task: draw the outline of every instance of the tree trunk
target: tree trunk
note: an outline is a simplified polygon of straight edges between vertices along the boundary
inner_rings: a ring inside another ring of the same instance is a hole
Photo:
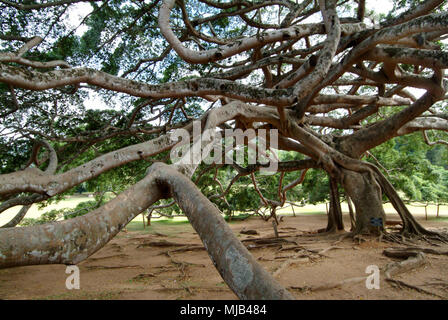
[[[365,173],[358,173],[353,171],[343,170],[343,178],[342,184],[354,204],[356,212],[356,224],[354,232],[356,234],[378,234],[383,231],[386,218],[382,202],[382,196],[381,189],[373,175],[367,172]]]
[[[328,213],[328,221],[327,225],[326,232],[330,232],[344,230],[344,225],[343,225],[341,205],[340,200],[338,188],[338,184],[335,178],[329,177],[330,189],[330,207]]]
[[[351,227],[350,231],[354,231],[355,229],[356,222],[354,214],[354,212],[351,200],[347,193],[348,192],[345,192],[345,196],[347,203],[349,211],[351,226]]]

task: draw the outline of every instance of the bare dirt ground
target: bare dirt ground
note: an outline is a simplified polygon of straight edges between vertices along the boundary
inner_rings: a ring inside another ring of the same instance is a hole
[[[65,285],[67,276],[65,265],[50,265],[19,267],[0,270],[0,299],[187,299],[237,299],[222,280],[202,246],[200,239],[189,224],[170,225],[154,224],[145,231],[122,232],[102,249],[78,265],[80,269],[80,290],[68,290]],[[259,238],[272,238],[274,234],[272,224],[255,217],[244,221],[232,222],[230,226],[238,237],[243,241],[260,263],[299,299],[441,299],[448,296],[448,255],[426,254],[426,265],[393,277],[426,290],[426,293],[403,287],[399,288],[386,281],[382,273],[380,279],[380,289],[367,289],[365,280],[347,283],[333,288],[327,287],[347,279],[370,276],[365,272],[368,265],[377,265],[381,270],[393,260],[381,254],[385,248],[401,246],[396,244],[380,242],[373,239],[359,242],[347,238],[336,244],[341,235],[319,236],[309,234],[326,225],[326,215],[309,215],[293,217],[285,217],[279,227],[281,242],[267,244]],[[448,222],[418,220],[426,227],[448,229]],[[250,229],[258,231],[258,235],[246,235],[239,232]],[[448,245],[441,245],[437,250],[448,251]],[[422,242],[420,246],[430,246]]]

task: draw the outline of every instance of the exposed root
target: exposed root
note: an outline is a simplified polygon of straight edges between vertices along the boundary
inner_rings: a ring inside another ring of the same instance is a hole
[[[170,260],[174,265],[179,266],[192,266],[207,267],[204,264],[200,264],[188,262],[176,260],[172,255],[168,254],[168,255],[170,258]]]
[[[295,257],[292,259],[290,259],[282,263],[279,268],[278,268],[272,273],[273,277],[277,277],[287,268],[291,265],[297,263],[302,263],[309,262],[310,260],[310,258],[305,256],[306,257]]]
[[[395,243],[403,245],[410,245],[409,241],[403,234],[397,233],[390,233],[382,232],[379,237],[378,239],[381,243],[381,241],[392,243]]]
[[[322,257],[328,257],[317,250],[313,249],[309,249],[299,245],[295,245],[295,246],[282,247],[278,249],[278,252],[288,251],[292,251],[299,252],[299,251],[306,252],[306,254],[311,260],[310,254],[312,255],[316,255]],[[305,255],[303,254],[299,257],[303,257]]]
[[[240,231],[241,234],[250,235],[259,235],[258,231],[251,229],[245,230],[247,229],[244,229]]]
[[[314,292],[328,290],[341,287],[348,284],[353,284],[362,282],[366,280],[368,278],[365,276],[361,277],[359,277],[351,278],[336,282],[318,286],[305,286],[301,287],[291,286],[287,288],[293,290],[298,290],[302,292],[310,291]]]
[[[187,276],[187,269],[190,265],[191,266],[207,267],[203,264],[199,264],[182,261],[177,260],[168,252],[167,254],[170,259],[170,261],[181,273],[181,279],[185,279]]]
[[[343,235],[336,241],[332,243],[334,245],[340,243],[344,240],[350,237],[353,237],[354,235],[354,233],[353,232],[349,232]]]
[[[435,287],[445,291],[448,293],[448,282],[444,280],[440,279],[434,279],[433,278],[434,282],[430,282],[420,285],[423,286]]]
[[[94,270],[111,269],[120,269],[124,268],[127,269],[139,268],[143,269],[145,268],[140,265],[134,265],[116,266],[107,266],[97,265],[94,265],[90,266],[85,266],[86,269],[90,270]]]
[[[273,247],[282,247],[283,244],[288,243],[292,243],[296,244],[296,242],[280,237],[276,238],[276,237],[272,238],[266,238],[248,239],[242,240],[242,243],[250,250],[262,248]]]
[[[151,273],[143,273],[141,274],[140,274],[132,278],[131,280],[139,281],[144,280],[148,278],[152,278],[156,276],[155,274]]]
[[[383,251],[383,254],[389,257],[400,258],[406,258],[406,260],[399,262],[394,262],[387,265],[384,271],[385,277],[387,282],[393,285],[394,287],[399,288],[405,287],[416,291],[422,293],[437,297],[443,299],[448,299],[448,297],[444,296],[438,294],[400,280],[394,279],[391,277],[401,273],[406,272],[416,268],[422,267],[426,264],[426,260],[425,255],[423,251],[428,248],[416,248],[416,250],[412,250],[409,248],[396,248],[392,249],[387,249]],[[436,251],[438,255],[442,253]],[[431,248],[429,251],[433,251]],[[445,254],[444,252],[441,254]]]
[[[192,246],[187,246],[175,249],[162,252],[159,254],[164,254],[168,256],[172,253],[177,253],[191,251],[200,251],[205,250],[205,247],[201,245],[190,245]]]
[[[242,240],[243,243],[250,242],[254,242],[260,244],[278,243],[293,242],[295,242],[287,239],[286,238],[291,238],[291,235],[287,235],[283,236],[275,237],[255,238],[251,238]]]
[[[350,238],[358,244],[361,244],[362,242],[366,242],[370,240],[377,239],[377,238],[375,235],[371,234],[362,234],[355,232],[348,232],[340,237],[337,241],[333,242],[332,245],[336,245],[344,241],[345,239]]]
[[[416,291],[422,293],[437,297],[443,299],[448,299],[448,297],[441,295],[438,294],[427,290],[414,285],[411,285],[403,281],[394,279],[386,279],[386,281],[394,285],[395,287],[400,288],[405,287]]]
[[[427,243],[432,246],[440,246],[440,243],[448,244],[448,235],[431,231],[430,230],[431,234],[415,233],[409,233],[401,231],[402,232],[382,232],[379,237],[379,241],[383,241],[393,243],[409,246],[415,246],[419,241],[423,241]]]
[[[448,255],[448,251],[443,251],[430,248],[416,247],[409,247],[405,248],[389,248],[383,251],[383,254],[388,257],[397,258],[404,258],[406,259],[410,257],[414,257],[417,256],[418,252],[421,252],[429,254],[442,255]]]
[[[424,254],[420,252],[418,252],[414,255],[410,255],[406,260],[399,262],[393,262],[386,265],[384,272],[386,279],[390,279],[391,277],[400,273],[406,272],[411,270],[422,266],[426,264],[426,259]]]
[[[109,259],[112,258],[126,258],[130,256],[126,254],[115,254],[117,255],[103,256],[105,257],[92,258],[92,257],[87,260],[86,262],[92,262],[96,261]]]
[[[172,246],[177,247],[181,247],[185,246],[185,244],[179,243],[170,242],[165,240],[160,240],[158,241],[152,241],[144,242],[138,245],[137,248],[144,247],[170,247]]]
[[[296,251],[301,251],[301,253],[296,255],[286,256],[275,257],[274,259],[289,259],[273,272],[273,277],[277,277],[287,268],[291,265],[297,263],[302,263],[312,261],[320,257],[328,257],[323,254],[331,250],[340,249],[345,249],[341,247],[331,246],[327,248],[321,250],[309,249],[298,246],[293,247]],[[282,247],[279,251],[284,251]],[[286,248],[289,249],[291,248]]]
[[[194,291],[200,291],[221,292],[229,292],[229,288],[223,288],[215,287],[217,288],[210,287],[190,286],[183,286],[179,287],[166,287],[153,289],[153,290],[158,291],[164,292],[175,291],[186,291],[191,294],[194,294]]]
[[[332,246],[329,247],[324,249],[318,252],[319,255],[322,255],[329,251],[339,249],[344,249],[344,247]]]

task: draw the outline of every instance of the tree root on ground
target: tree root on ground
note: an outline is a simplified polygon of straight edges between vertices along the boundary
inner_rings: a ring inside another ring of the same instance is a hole
[[[277,277],[287,268],[291,265],[296,263],[300,263],[312,261],[316,260],[319,257],[329,257],[323,254],[331,250],[340,249],[346,249],[342,247],[331,246],[321,250],[308,249],[301,247],[301,254],[284,257],[280,258],[287,258],[288,260],[282,263],[282,265],[273,272],[273,277]],[[276,257],[273,259],[279,259],[280,257]]]
[[[175,291],[186,291],[191,294],[194,294],[194,291],[201,291],[201,290],[213,292],[227,292],[231,291],[227,288],[220,288],[218,287],[214,288],[210,287],[190,286],[173,287],[169,287],[163,286],[165,287],[153,289],[156,291],[164,292]]]
[[[404,248],[389,248],[384,250],[383,254],[388,257],[406,259],[402,261],[389,263],[384,267],[382,272],[385,276],[385,280],[393,286],[397,288],[403,288],[403,287],[414,290],[421,293],[431,295],[443,299],[447,299],[448,297],[429,291],[420,287],[422,286],[427,286],[440,287],[443,289],[448,291],[448,282],[438,279],[436,282],[424,284],[420,286],[409,284],[401,280],[393,279],[392,277],[397,275],[423,266],[427,263],[425,253],[440,255],[448,255],[447,251],[436,250],[431,248],[413,247],[408,247]],[[315,292],[339,288],[343,286],[362,282],[366,280],[369,276],[358,277],[350,278],[322,285],[312,286],[291,286],[287,289],[302,291],[300,292]],[[295,261],[291,259],[282,264],[274,273],[274,277]],[[320,251],[322,253],[326,250],[331,250],[331,248],[340,248],[338,247],[330,247]]]
[[[137,246],[137,248],[144,247],[178,247],[185,246],[185,244],[180,243],[176,243],[165,240],[161,240],[157,241],[147,241],[142,243]]]
[[[400,289],[404,287],[422,293],[437,297],[443,299],[448,299],[448,297],[429,291],[420,287],[416,285],[412,285],[400,280],[394,279],[391,277],[398,274],[406,272],[423,266],[427,263],[425,254],[423,253],[426,249],[428,253],[441,254],[447,254],[444,252],[440,252],[432,249],[424,248],[416,248],[413,250],[409,248],[392,248],[382,251],[385,256],[397,258],[405,258],[407,259],[400,262],[393,262],[386,265],[384,272],[386,278],[385,280],[393,286]]]
[[[134,265],[116,266],[107,266],[97,265],[93,265],[91,266],[86,266],[84,267],[88,270],[93,270],[112,269],[124,269],[122,268],[128,269],[139,268],[144,269],[144,267],[140,265]]]
[[[407,256],[406,260],[399,262],[393,262],[386,265],[384,272],[386,279],[390,279],[397,274],[409,271],[413,269],[418,268],[426,264],[426,259],[425,255],[421,252],[416,252]]]
[[[380,242],[386,242],[399,244],[409,246],[416,246],[418,243],[418,241],[424,241],[432,246],[440,246],[440,244],[448,244],[448,234],[430,231],[432,232],[427,234],[420,233],[420,234],[402,232],[392,232],[382,231],[379,236],[371,234],[360,234],[353,232],[348,232],[339,237],[337,241],[333,242],[332,245],[336,245],[344,241],[345,239],[350,238],[359,243],[370,240],[376,240]]]
[[[170,259],[170,261],[181,273],[181,278],[182,280],[186,278],[187,276],[187,268],[190,266],[197,266],[205,268],[206,266],[203,264],[198,264],[189,262],[181,261],[174,259],[174,257],[168,252],[167,254]]]
[[[311,257],[305,256],[302,257],[295,257],[284,262],[275,270],[272,274],[274,278],[279,276],[283,271],[291,265],[296,263],[300,263],[309,262]]]
[[[288,243],[295,244],[294,249],[300,248],[301,249],[305,249],[302,247],[297,245],[296,241],[285,239],[286,237],[281,236],[277,238],[273,237],[267,238],[254,238],[242,240],[242,243],[250,250],[271,247],[280,247],[281,251],[283,245]],[[203,245],[199,245],[191,244],[191,245],[179,243],[171,242],[164,240],[154,241],[144,242],[138,245],[137,248],[146,247],[178,247],[175,249],[169,250],[159,253],[162,254],[168,255],[171,253],[177,253],[191,251],[198,251],[205,250],[205,247]]]
[[[409,246],[415,246],[419,241],[423,241],[427,243],[432,246],[440,246],[440,243],[444,244],[448,244],[448,234],[433,232],[430,234],[425,234],[419,233],[421,234],[398,232],[382,232],[379,237],[379,241],[383,241],[392,243],[396,243]]]
[[[112,258],[127,258],[130,256],[126,254],[121,253],[123,254],[109,255],[111,256],[97,257],[98,258],[92,257],[88,258],[88,260],[86,260],[86,263],[91,262],[102,260],[104,260]]]
[[[152,278],[157,276],[156,275],[152,273],[143,273],[141,274],[140,274],[132,278],[131,280],[140,281],[144,280],[148,278]]]
[[[447,292],[448,294],[448,281],[440,279],[433,279],[434,282],[433,282],[426,283],[420,286],[424,286],[433,287],[438,287],[438,288]]]
[[[408,247],[404,248],[389,248],[384,250],[383,253],[385,256],[395,258],[404,258],[406,259],[410,257],[414,257],[417,256],[418,252],[421,252],[429,254],[440,255],[448,255],[448,251],[436,250],[436,249],[421,247]]]
[[[317,286],[305,286],[301,287],[293,286],[288,287],[288,289],[302,291],[300,292],[305,292],[310,291],[315,292],[328,290],[338,288],[343,286],[349,284],[359,283],[366,280],[368,276],[365,276],[361,277],[357,277],[351,278],[336,282]]]
[[[332,250],[341,249],[346,249],[343,247],[333,246],[329,246],[331,247],[328,247],[316,253],[320,254],[318,255],[323,255],[327,252]]]
[[[189,245],[187,246],[175,249],[162,252],[159,254],[161,255],[163,254],[169,256],[169,254],[174,253],[186,252],[191,251],[200,251],[205,250],[205,247],[202,245]]]
[[[443,299],[448,299],[448,297],[446,296],[440,295],[436,293],[421,288],[417,286],[408,284],[403,281],[394,279],[386,279],[386,281],[392,284],[393,284],[394,287],[399,288],[405,287],[416,291],[422,293],[437,297]]]

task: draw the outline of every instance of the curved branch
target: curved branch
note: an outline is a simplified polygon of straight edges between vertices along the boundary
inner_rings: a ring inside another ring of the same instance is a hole
[[[20,223],[23,219],[28,211],[31,207],[33,203],[44,200],[48,197],[36,194],[26,197],[22,197],[10,199],[4,202],[0,206],[0,214],[5,210],[9,208],[18,204],[23,204],[23,207],[19,211],[9,222],[2,226],[0,228],[7,228],[14,227]],[[44,145],[49,151],[49,163],[45,171],[46,174],[54,174],[56,171],[58,163],[58,160],[56,152],[52,146],[48,142],[44,141],[39,141],[39,144]],[[38,148],[33,148],[33,157],[34,155],[34,150]]]
[[[316,65],[313,71],[294,85],[294,93],[300,104],[302,99],[320,82],[322,81],[327,74],[332,64],[332,61],[336,53],[338,47],[341,34],[341,25],[336,10],[336,0],[319,0],[320,7],[325,24],[325,28],[327,33],[327,38],[323,47],[320,52]]]
[[[383,43],[390,43],[411,35],[418,33],[423,33],[433,31],[448,31],[448,12],[442,12],[444,13],[431,14],[416,18],[408,22],[382,29],[363,40],[352,49],[341,61],[341,62],[331,68],[326,77],[319,86],[314,89],[311,97],[317,94],[321,89],[334,82],[338,78],[360,58],[364,54],[369,50],[378,44]]]
[[[420,65],[429,68],[435,68],[448,69],[448,53],[440,50],[432,50],[408,48],[404,48],[382,45],[384,46],[378,46],[366,53],[363,57],[365,59],[374,61],[391,63],[395,64],[400,63]]]
[[[430,92],[427,92],[420,98],[410,106],[395,114],[385,120],[379,122],[367,128],[362,129],[355,132],[351,135],[341,139],[341,146],[345,153],[357,157],[366,151],[390,139],[396,135],[399,130],[409,122],[417,117],[432,106],[438,99],[435,95]]]
[[[438,140],[433,142],[432,143],[429,139],[425,130],[422,131],[425,142],[430,146],[432,146],[438,144],[443,144],[448,146],[448,141],[442,140]]]
[[[201,51],[197,51],[186,48],[177,37],[172,30],[170,26],[170,14],[175,4],[175,0],[164,0],[159,11],[159,27],[163,35],[169,43],[182,59],[190,63],[196,63],[201,64],[221,60],[250,49],[256,48],[266,44],[284,40],[289,40],[301,38],[307,35],[323,33],[325,27],[321,24],[305,24],[277,30],[269,32],[263,32],[258,35],[235,41],[235,42],[212,49]],[[356,26],[351,25],[348,30],[355,32]]]
[[[293,299],[292,295],[277,283],[256,261],[236,237],[223,218],[220,211],[203,195],[190,180],[168,165],[157,163],[150,167],[145,178],[103,206],[86,215],[65,221],[17,229],[8,228],[0,231],[0,267],[6,267],[24,265],[58,263],[75,264],[85,259],[102,247],[137,215],[161,198],[171,195],[186,214],[193,227],[199,235],[214,264],[226,282],[240,299]]]
[[[170,149],[177,144],[177,139],[170,132],[152,140],[113,151],[88,162],[80,166],[63,173],[56,175],[52,175],[46,174],[36,168],[30,168],[20,171],[12,173],[0,175],[0,194],[6,194],[24,192],[32,192],[42,194],[48,196],[53,196],[69,189],[72,187],[97,176],[106,171],[130,162],[143,159]],[[238,101],[234,101],[220,108],[213,109],[198,120],[205,123],[204,130],[213,129],[220,124],[238,117],[247,118],[255,122],[268,122],[278,127],[278,116],[275,109],[272,108],[248,105]],[[185,155],[187,160],[184,170],[191,171],[194,166],[198,165],[201,161],[200,157],[201,153],[193,153],[193,155],[189,154]],[[193,129],[193,123],[190,123],[183,128],[190,133]],[[207,141],[208,148],[210,146],[209,141]],[[207,135],[201,135],[205,139]]]
[[[72,4],[82,2],[95,2],[104,1],[102,0],[68,0],[50,1],[45,3],[35,4],[19,4],[11,1],[5,0],[0,0],[0,3],[2,3],[15,8],[19,10],[34,10],[63,5],[68,4]]]
[[[190,96],[198,96],[219,95],[244,101],[263,103],[271,105],[289,105],[292,99],[288,90],[284,89],[270,89],[240,84],[233,81],[207,78],[196,79],[156,85],[148,84],[126,79],[108,74],[104,72],[88,68],[78,68],[55,70],[45,73],[27,70],[17,67],[0,64],[0,81],[21,88],[38,91],[70,85],[82,83],[86,83],[106,89],[118,92],[126,93],[138,97],[158,99],[167,98],[180,98]]]

